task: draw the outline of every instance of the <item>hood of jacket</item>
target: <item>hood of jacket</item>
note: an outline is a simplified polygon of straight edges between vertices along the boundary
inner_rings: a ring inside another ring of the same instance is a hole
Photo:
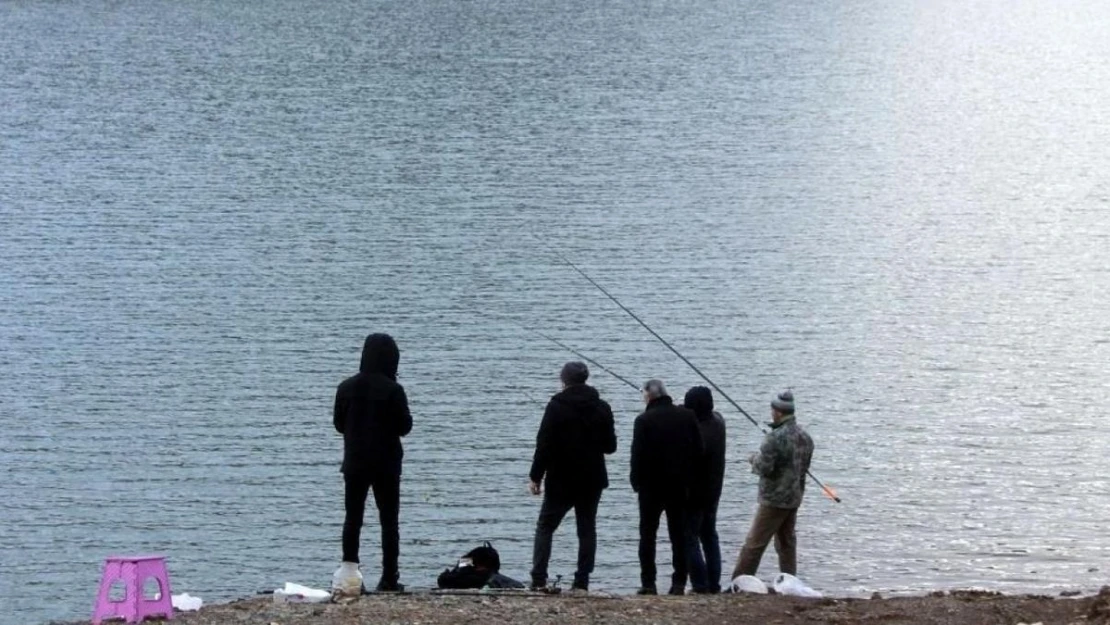
[[[363,348],[359,372],[369,374],[381,374],[395,381],[399,362],[399,350],[393,338],[387,334],[379,333],[373,333],[366,338]]]
[[[705,420],[711,418],[714,406],[712,395],[708,388],[701,386],[697,386],[690,389],[686,394],[684,398],[684,406],[693,411],[700,420]]]

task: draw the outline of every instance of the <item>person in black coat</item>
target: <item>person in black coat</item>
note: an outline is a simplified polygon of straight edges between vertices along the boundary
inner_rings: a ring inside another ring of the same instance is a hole
[[[726,451],[726,428],[724,418],[713,409],[713,398],[710,390],[703,386],[695,386],[686,393],[683,406],[693,411],[697,418],[705,449],[702,468],[703,472],[693,493],[688,519],[687,545],[690,580],[695,593],[719,593],[722,561],[716,524],[717,509],[722,490]]]
[[[601,399],[596,389],[585,384],[590,372],[583,362],[567,362],[560,374],[563,390],[551,398],[545,410],[538,434],[530,476],[530,490],[534,496],[545,492],[536,528],[531,579],[533,589],[545,589],[547,584],[547,569],[551,553],[553,534],[569,511],[574,508],[579,542],[577,565],[572,589],[588,590],[589,577],[594,567],[596,548],[596,515],[602,492],[609,484],[604,455],[615,453],[617,445],[613,415],[609,404]]]
[[[359,373],[343,381],[338,387],[333,416],[335,429],[344,437],[344,455],[341,469],[345,480],[345,519],[342,535],[343,562],[357,565],[359,558],[359,545],[366,500],[371,489],[378,509],[382,535],[382,573],[377,589],[385,591],[400,590],[398,565],[399,551],[399,504],[403,454],[401,438],[409,433],[413,425],[404,388],[396,382],[400,350],[388,334],[371,334],[365,339]]]
[[[685,535],[686,516],[692,490],[702,472],[703,444],[695,415],[688,409],[674,405],[661,381],[652,379],[644,385],[643,394],[647,409],[635,419],[631,456],[630,484],[639,497],[640,523],[639,557],[641,569],[641,587],[638,594],[656,594],[655,544],[661,514],[666,512],[668,533],[671,542],[673,571],[670,594],[684,594],[687,577],[687,561]]]

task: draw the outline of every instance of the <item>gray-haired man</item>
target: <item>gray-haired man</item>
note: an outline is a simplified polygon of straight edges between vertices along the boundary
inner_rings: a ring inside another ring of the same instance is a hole
[[[653,379],[644,384],[642,393],[647,409],[635,419],[631,456],[630,484],[639,497],[640,523],[639,557],[641,569],[641,587],[638,594],[656,594],[656,538],[661,514],[666,513],[668,533],[671,542],[673,571],[670,594],[684,594],[688,570],[685,540],[685,525],[691,490],[698,475],[704,451],[704,446],[696,417],[693,411],[674,405],[661,380]]]

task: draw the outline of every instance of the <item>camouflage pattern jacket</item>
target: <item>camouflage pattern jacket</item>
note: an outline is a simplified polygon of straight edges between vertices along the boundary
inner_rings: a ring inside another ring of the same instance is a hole
[[[812,439],[796,422],[792,414],[772,426],[772,431],[767,434],[758,454],[753,454],[752,463],[752,472],[760,475],[759,496],[761,504],[784,509],[793,509],[799,507],[802,501],[808,471],[814,447]]]

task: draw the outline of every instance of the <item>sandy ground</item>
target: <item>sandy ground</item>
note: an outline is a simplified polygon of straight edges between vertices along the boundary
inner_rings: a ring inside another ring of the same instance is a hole
[[[541,596],[492,594],[442,595],[426,594],[366,596],[350,604],[302,604],[274,603],[268,596],[202,608],[200,612],[178,614],[173,622],[179,625],[380,625],[390,624],[432,625],[483,624],[552,625],[570,623],[589,623],[641,625],[670,623],[711,624],[863,623],[890,624],[1053,624],[1084,623],[1110,625],[1110,587],[1105,587],[1097,596],[1070,598],[1025,595],[1011,596],[975,591],[959,591],[919,597],[856,599],[802,599],[780,596],[734,595],[670,597]]]

